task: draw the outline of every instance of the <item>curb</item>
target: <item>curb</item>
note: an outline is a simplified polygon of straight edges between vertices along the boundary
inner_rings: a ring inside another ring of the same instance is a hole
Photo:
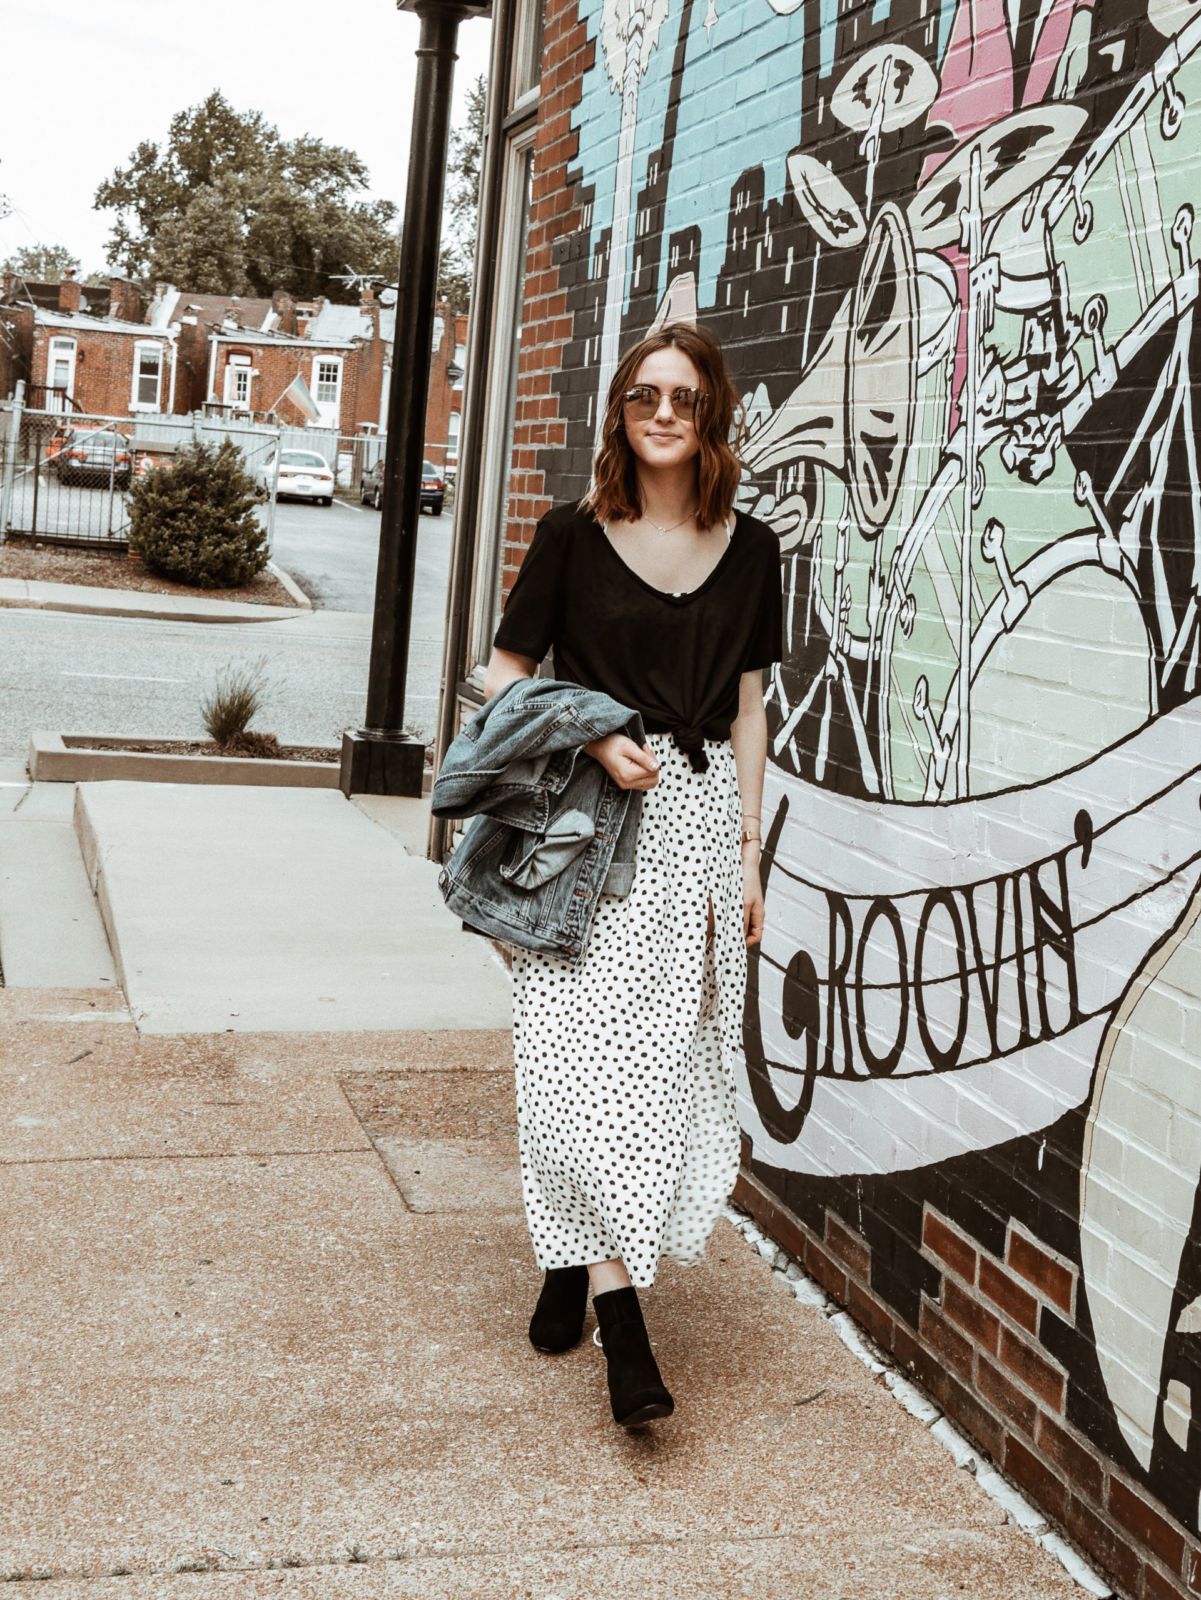
[[[28,580],[2,580],[0,584],[0,606],[71,614],[98,615],[145,620],[222,624],[244,624],[275,621],[311,615],[313,607],[306,597],[303,606],[269,606],[248,602],[208,601],[209,609],[199,609],[194,601],[165,607],[152,603],[157,597],[148,594],[149,605],[135,604],[129,599],[130,591],[94,589],[64,585],[57,587],[74,589],[74,598],[64,598],[30,590]],[[290,594],[289,584],[280,575],[279,580]],[[110,601],[103,598],[107,593],[117,597]]]
[[[96,900],[104,932],[112,959],[117,986],[129,1007],[129,992],[105,876],[100,851],[99,841],[91,822],[82,793],[76,789],[72,811],[72,829],[78,842],[86,876]]]
[[[28,765],[31,782],[81,783],[110,780],[337,789],[340,781],[340,766],[337,761],[327,762],[155,753],[153,745],[169,741],[145,740],[146,750],[104,750],[93,743],[96,736],[36,732],[32,735]]]
[[[313,602],[296,581],[291,574],[273,560],[269,560],[266,568],[295,601],[297,607],[307,610],[313,610]]]

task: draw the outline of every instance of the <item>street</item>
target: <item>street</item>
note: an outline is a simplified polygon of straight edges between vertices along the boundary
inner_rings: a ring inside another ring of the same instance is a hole
[[[204,737],[199,705],[223,666],[266,658],[270,693],[255,725],[289,743],[338,744],[343,730],[358,723],[364,712],[380,513],[337,501],[329,508],[284,501],[277,506],[276,558],[316,600],[313,614],[245,625],[181,623],[3,608],[0,612],[0,755],[24,755],[34,730],[153,737]],[[451,517],[421,517],[406,700],[406,728],[431,742],[435,727],[449,561]]]
[[[199,703],[223,666],[266,658],[270,692],[255,726],[289,743],[337,744],[344,729],[357,724],[364,712],[370,625],[367,616],[327,612],[249,625],[181,623],[0,609],[0,755],[25,755],[30,734],[35,730],[154,737],[205,737]],[[405,727],[432,740],[441,657],[440,639],[414,637],[410,652]]]
[[[329,508],[291,499],[277,502],[274,558],[295,578],[319,606],[341,611],[369,612],[373,609],[380,521],[379,511],[337,498]],[[448,507],[440,518],[422,513],[419,528],[413,618],[413,636],[442,638],[453,514]]]

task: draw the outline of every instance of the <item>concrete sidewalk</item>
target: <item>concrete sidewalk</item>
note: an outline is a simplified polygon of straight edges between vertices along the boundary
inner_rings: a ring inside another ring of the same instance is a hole
[[[4,1282],[3,1369],[22,1378],[0,1391],[0,1577],[53,1577],[53,1596],[292,1596],[688,1600],[885,1600],[1064,1600],[1081,1592],[987,1497],[724,1220],[696,1268],[665,1267],[642,1301],[678,1411],[654,1428],[626,1435],[609,1417],[602,1354],[589,1339],[557,1359],[533,1351],[525,1330],[538,1282],[519,1200],[509,1032],[495,1029],[168,1038],[140,1036],[113,993],[0,991],[0,1273]]]
[[[270,622],[311,614],[311,607],[297,588],[298,604],[294,607],[217,600],[198,596],[185,596],[62,583],[7,578],[0,580],[0,607],[5,606],[142,619],[226,623]],[[290,577],[284,587],[296,588]],[[276,576],[285,577],[276,569]]]
[[[509,1027],[511,1012],[508,971],[493,943],[467,931],[447,911],[437,887],[438,866],[424,857],[429,821],[429,796],[411,800],[366,796],[349,803],[339,791],[120,781],[34,784],[0,783],[0,968],[9,987],[121,987],[140,1030],[161,1033],[285,1032]]]
[[[102,921],[74,841],[68,785],[23,786],[0,774],[0,957],[23,986],[0,987],[0,1371],[0,1580],[43,1578],[62,1599],[280,1595],[292,1600],[595,1600],[1068,1600],[1082,1592],[850,1351],[827,1320],[724,1219],[696,1267],[665,1265],[642,1301],[677,1413],[630,1435],[613,1425],[590,1312],[584,1342],[559,1358],[534,1352],[525,1332],[539,1283],[522,1209],[514,1108],[508,975],[489,947],[444,911],[424,858],[425,804],[284,791],[188,792],[113,783],[85,787],[74,813],[100,884],[136,1022],[95,940]]]

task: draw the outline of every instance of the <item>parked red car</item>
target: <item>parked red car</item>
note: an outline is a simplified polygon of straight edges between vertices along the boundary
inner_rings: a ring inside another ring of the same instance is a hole
[[[132,456],[128,439],[114,429],[100,428],[77,428],[64,435],[55,435],[47,449],[47,457],[61,483],[73,481],[111,482],[123,488],[128,487],[132,476]]]

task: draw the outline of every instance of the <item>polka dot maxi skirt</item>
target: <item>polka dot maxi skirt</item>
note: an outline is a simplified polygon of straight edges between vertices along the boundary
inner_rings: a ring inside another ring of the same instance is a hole
[[[661,1255],[685,1265],[697,1262],[736,1179],[740,1152],[735,1085],[747,972],[740,847],[741,805],[730,741],[706,739],[707,771],[697,773],[666,732],[646,735],[661,763],[659,782],[642,795],[633,886],[626,896],[600,894],[583,960],[576,967],[561,958],[515,947],[512,953],[517,1113],[523,1199],[538,1268],[542,1269],[621,1257],[636,1288],[652,1284]],[[709,896],[714,907],[714,936],[707,938]]]

